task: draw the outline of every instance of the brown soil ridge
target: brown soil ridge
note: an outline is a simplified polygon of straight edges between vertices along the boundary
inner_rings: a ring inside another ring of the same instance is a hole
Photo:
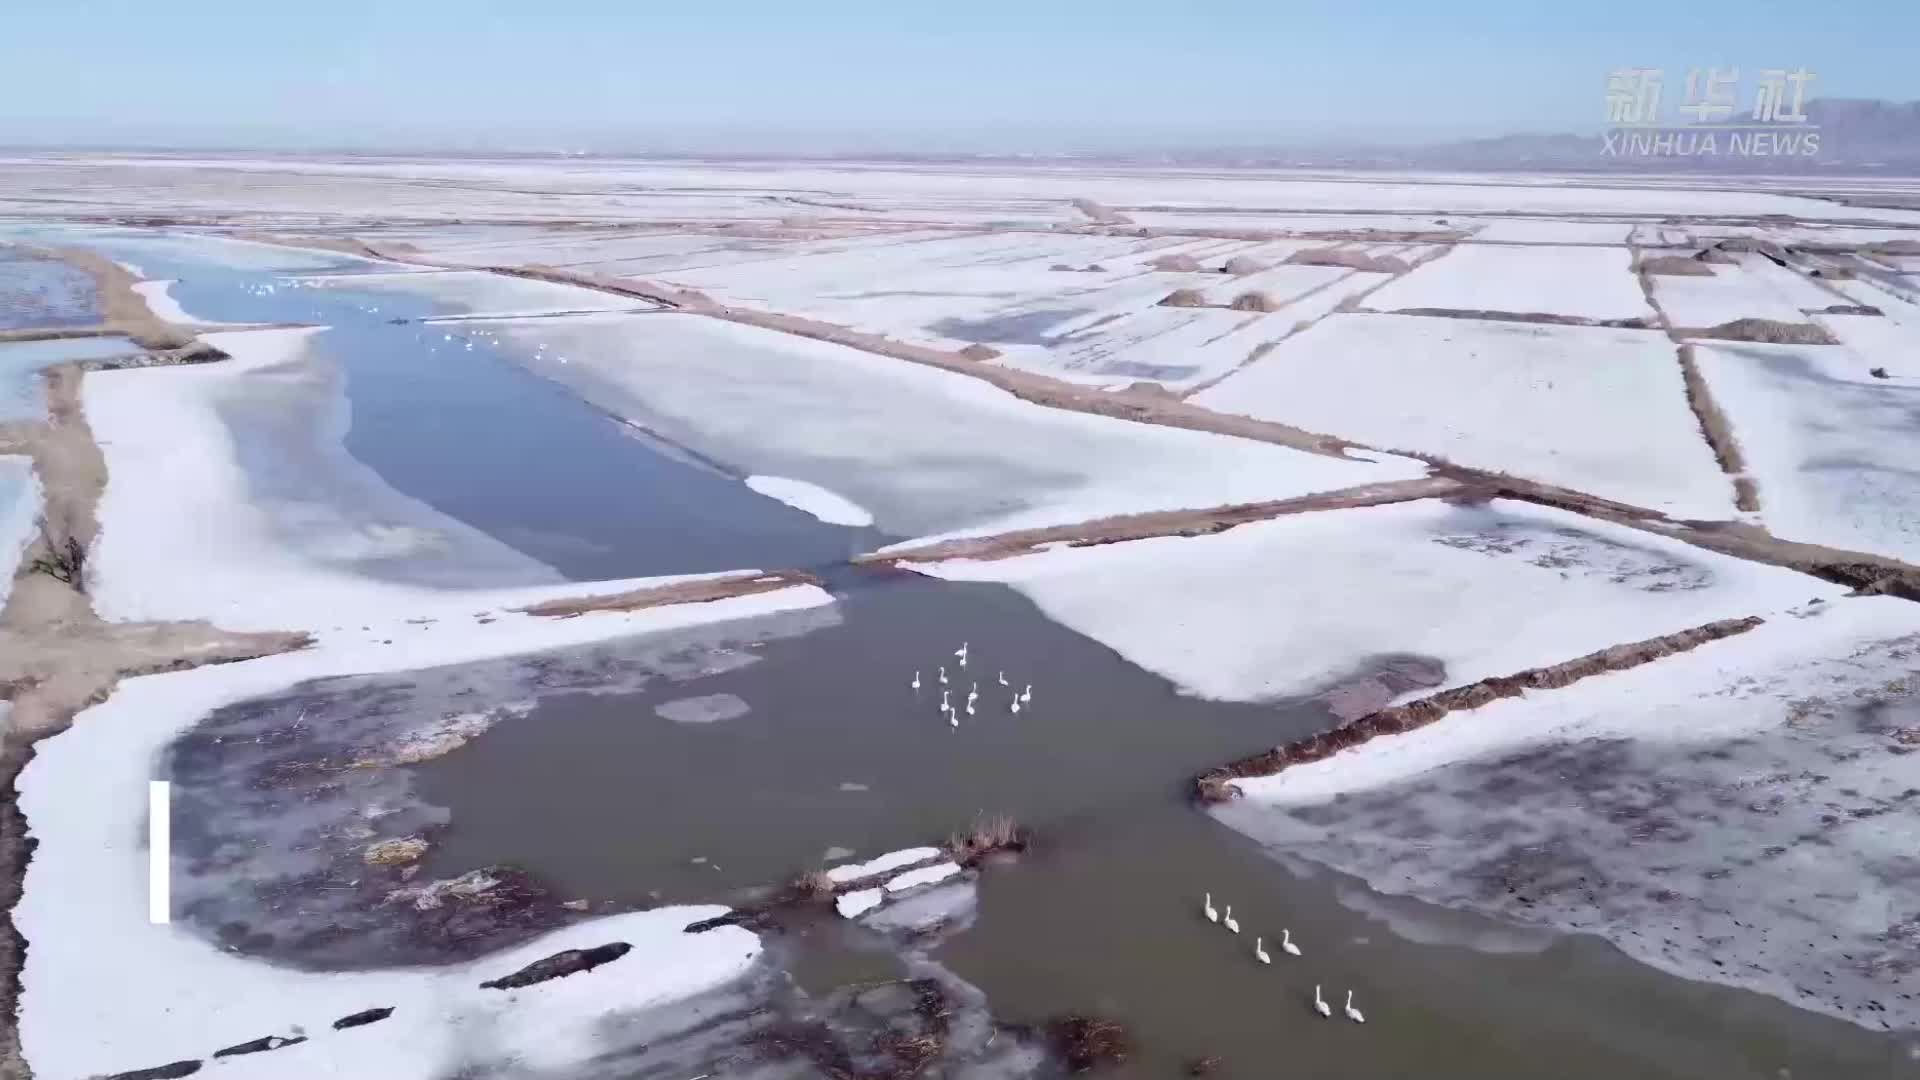
[[[1813,323],[1791,323],[1761,318],[1741,318],[1711,327],[1675,329],[1675,336],[1744,342],[1776,344],[1833,345],[1840,343],[1825,328]]]
[[[146,349],[182,349],[192,343],[194,336],[155,316],[142,296],[131,288],[139,279],[116,262],[90,250],[70,247],[35,249],[85,272],[92,277],[101,300],[103,315],[102,326],[111,332],[124,334]]]
[[[1656,329],[1655,325],[1642,316],[1612,319],[1604,319],[1540,312],[1517,312],[1497,310],[1424,307],[1391,309],[1383,313],[1396,315],[1469,320],[1626,329]]]
[[[1101,518],[1071,524],[1013,531],[989,536],[952,539],[904,549],[862,554],[852,560],[855,564],[931,562],[959,559],[993,561],[1026,554],[1048,545],[1085,547],[1167,536],[1190,537],[1215,534],[1244,524],[1292,514],[1392,504],[1464,493],[1469,485],[1454,477],[1432,476],[1418,479],[1371,484],[1288,499],[1196,509],[1147,512]]]
[[[1710,389],[1696,362],[1693,345],[1682,343],[1677,346],[1677,358],[1681,368],[1687,401],[1696,418],[1702,433],[1723,472],[1734,479],[1737,509],[1756,513],[1760,508],[1757,485],[1753,478],[1745,475],[1746,464],[1730,421],[1712,396]]]
[[[537,603],[513,610],[519,613],[555,618],[570,618],[593,612],[615,612],[634,611],[661,606],[708,602],[734,597],[774,591],[801,584],[822,585],[820,578],[804,571],[786,570],[768,573],[751,572],[642,588],[606,595],[556,599]]]
[[[1382,736],[1399,734],[1432,724],[1452,713],[1472,710],[1500,699],[1520,696],[1529,690],[1557,689],[1592,676],[1629,669],[1754,629],[1765,621],[1757,616],[1717,621],[1633,643],[1613,646],[1569,661],[1482,680],[1401,705],[1382,709],[1340,726],[1228,764],[1202,774],[1193,782],[1196,797],[1205,802],[1224,802],[1242,794],[1232,780],[1275,775],[1292,766],[1317,761]]]

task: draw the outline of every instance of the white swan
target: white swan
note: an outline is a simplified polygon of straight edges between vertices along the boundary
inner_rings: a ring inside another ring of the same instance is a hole
[[[1231,905],[1227,905],[1222,918],[1222,925],[1231,932],[1237,934],[1240,929],[1239,923],[1233,918]]]
[[[975,715],[976,711],[975,702],[970,698],[966,706],[966,711],[969,716]]]
[[[1204,895],[1203,902],[1203,914],[1209,922],[1217,923],[1219,920],[1219,912],[1211,905],[1210,892]]]
[[[942,711],[948,711],[951,707],[949,697],[950,691],[943,689],[941,707]]]
[[[921,687],[920,673],[916,670],[911,684],[911,688],[918,691]]]
[[[1000,685],[1005,686],[1010,685],[1007,680],[1003,671],[998,673],[998,681]]]
[[[1344,1013],[1348,1019],[1356,1023],[1365,1023],[1365,1018],[1362,1012],[1352,1004],[1353,992],[1348,990]]]
[[[1015,714],[1020,713],[1020,700],[1016,697],[1012,702],[1010,706],[1010,711]]]
[[[958,725],[957,713],[950,710],[947,713],[949,721],[951,727],[957,729]]]
[[[970,704],[978,698],[977,682],[974,682],[970,688],[968,698]]]
[[[942,686],[948,684],[948,678],[943,664],[939,669],[939,682]]]
[[[958,657],[960,666],[964,668],[967,664],[969,648],[968,643],[963,642],[962,646],[954,653]]]
[[[1293,944],[1290,939],[1290,929],[1283,928],[1283,936],[1281,947],[1284,952],[1292,956],[1300,956],[1301,954],[1299,947]]]
[[[1330,1006],[1322,999],[1320,984],[1316,984],[1314,990],[1314,1007],[1321,1017],[1330,1017],[1331,1013]]]
[[[1254,952],[1255,959],[1262,964],[1271,964],[1271,960],[1270,956],[1264,949],[1261,937],[1256,937]]]
[[[1024,703],[1030,703],[1032,696],[1030,683],[1025,688],[1020,696],[1020,700]]]

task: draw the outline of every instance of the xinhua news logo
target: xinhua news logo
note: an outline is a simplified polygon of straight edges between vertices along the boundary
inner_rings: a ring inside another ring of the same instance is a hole
[[[1624,68],[1609,72],[1606,90],[1607,121],[1603,157],[1812,157],[1819,152],[1820,132],[1804,112],[1808,88],[1818,77],[1806,69],[1762,69],[1749,95],[1742,93],[1740,69],[1690,69],[1685,80],[1685,100],[1676,111],[1685,120],[1667,124],[1662,114],[1664,74],[1660,68]]]

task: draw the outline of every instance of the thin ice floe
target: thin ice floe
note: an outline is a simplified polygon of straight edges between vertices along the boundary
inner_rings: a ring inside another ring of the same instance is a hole
[[[835,904],[837,913],[845,918],[855,918],[879,906],[885,898],[885,891],[881,888],[877,887],[843,893],[836,897]]]
[[[744,482],[751,489],[809,514],[825,523],[857,527],[871,526],[873,515],[857,504],[825,488],[799,480],[784,477],[757,475],[748,477]]]
[[[889,896],[943,881],[960,871],[960,866],[951,862],[942,862],[903,873],[887,880],[884,884],[884,889]]]

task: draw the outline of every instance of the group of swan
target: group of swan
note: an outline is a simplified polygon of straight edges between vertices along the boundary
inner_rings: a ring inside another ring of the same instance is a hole
[[[946,667],[940,664],[937,669],[938,684],[942,686],[941,712],[948,720],[951,727],[958,728],[960,708],[952,704],[949,687],[950,680]],[[1030,705],[1032,700],[1032,684],[1027,684],[1023,690],[1013,695],[1009,705],[1010,712],[1018,714],[1024,705]],[[978,685],[976,681],[971,683],[964,708],[967,715],[976,715],[979,695]],[[958,666],[963,669],[967,667],[970,649],[969,643],[963,642],[954,654],[958,659]],[[922,688],[921,673],[916,669],[910,684],[911,689],[917,692]],[[1003,671],[999,671],[997,681],[1002,686],[1011,687]]]
[[[1239,923],[1233,917],[1231,904],[1225,907],[1224,913],[1215,909],[1211,902],[1211,896],[1208,892],[1203,898],[1203,915],[1210,922],[1224,926],[1228,931],[1237,934],[1240,930]],[[1348,990],[1344,1010],[1345,1017],[1356,1023],[1365,1023],[1365,1016],[1353,1003],[1353,992]],[[1330,1005],[1321,997],[1321,984],[1314,984],[1313,1006],[1316,1012],[1323,1017],[1331,1017]],[[1282,952],[1297,957],[1301,955],[1301,950],[1291,942],[1290,929],[1283,928],[1281,946]],[[1271,964],[1271,957],[1265,949],[1262,937],[1256,936],[1254,948],[1254,957],[1260,964]]]

